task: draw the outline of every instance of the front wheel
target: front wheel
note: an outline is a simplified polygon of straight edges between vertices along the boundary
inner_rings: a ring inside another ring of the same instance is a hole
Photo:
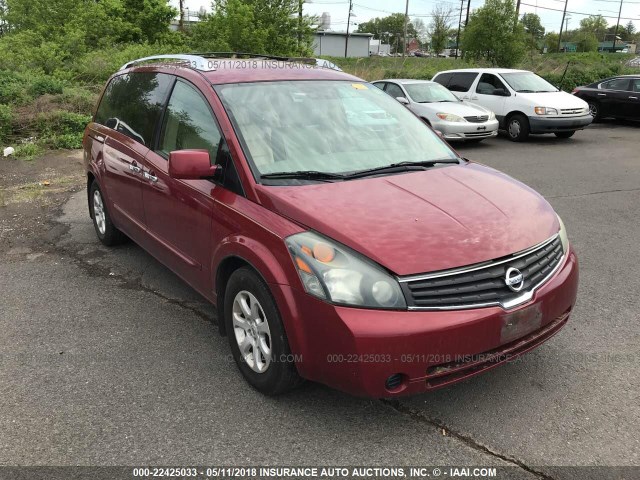
[[[507,133],[510,140],[516,142],[521,142],[527,139],[529,132],[529,123],[527,117],[521,114],[516,114],[509,118],[507,125]]]
[[[568,131],[564,132],[555,132],[556,137],[560,138],[565,139],[572,137],[575,133],[575,131]]]
[[[301,381],[296,369],[282,322],[275,302],[266,284],[251,268],[244,267],[235,271],[228,281],[224,301],[224,320],[233,357],[244,378],[257,390],[266,395],[277,395],[295,388]]]

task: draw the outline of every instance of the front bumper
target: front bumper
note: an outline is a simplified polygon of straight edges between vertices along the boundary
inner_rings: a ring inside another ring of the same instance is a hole
[[[571,131],[582,129],[592,123],[593,117],[589,114],[581,116],[565,118],[559,117],[543,117],[529,116],[530,133],[535,134],[552,133],[556,132]]]
[[[462,122],[447,122],[443,121],[437,122],[433,122],[432,127],[441,132],[446,140],[462,140],[484,138],[488,138],[496,136],[498,132],[498,128],[499,124],[497,120],[493,119],[482,123]]]
[[[570,249],[558,271],[548,282],[537,290],[529,302],[509,311],[496,307],[451,311],[385,311],[332,306],[289,286],[273,285],[289,337],[296,336],[296,342],[292,347],[299,373],[304,377],[353,394],[380,398],[420,393],[457,382],[509,361],[538,346],[559,331],[566,323],[575,303],[578,283],[578,264],[576,254]],[[536,318],[535,327],[519,336],[505,336],[505,329],[520,318]],[[386,380],[393,374],[400,374],[402,381],[399,387],[390,390],[386,389]]]

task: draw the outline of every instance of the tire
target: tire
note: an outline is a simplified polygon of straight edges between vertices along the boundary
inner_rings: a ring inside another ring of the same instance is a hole
[[[564,132],[555,132],[555,136],[559,138],[566,139],[570,138],[571,137],[575,134],[575,131],[566,131]]]
[[[224,320],[232,354],[240,371],[249,384],[261,393],[271,396],[287,392],[298,386],[302,381],[298,374],[293,360],[284,328],[275,302],[265,282],[250,267],[243,267],[232,273],[227,284],[224,300]]]
[[[529,132],[529,124],[528,120],[526,116],[521,114],[515,114],[509,118],[506,126],[506,130],[508,138],[512,141],[516,142],[520,142],[524,141],[528,138]]]
[[[97,181],[94,180],[89,191],[89,203],[94,227],[99,240],[106,246],[114,246],[123,243],[127,237],[113,225],[101,191]]]
[[[593,122],[598,122],[602,119],[600,107],[599,103],[594,101],[590,101],[588,102],[589,110],[590,112],[593,117]]]

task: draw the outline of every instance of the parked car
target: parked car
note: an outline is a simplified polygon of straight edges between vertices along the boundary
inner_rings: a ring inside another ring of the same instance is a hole
[[[447,140],[464,140],[468,142],[479,142],[486,138],[497,136],[498,123],[493,112],[483,107],[460,100],[447,89],[438,83],[424,80],[409,80],[389,79],[373,82],[373,84],[406,106],[436,130],[442,133],[443,138]]]
[[[604,79],[589,85],[575,88],[572,93],[577,97],[587,102],[591,113],[595,121],[608,117],[636,120],[640,120],[640,75],[626,75]]]
[[[324,68],[270,68],[262,62],[213,62],[208,58],[176,55],[170,64],[165,57],[130,62],[108,80],[83,140],[89,210],[98,239],[108,247],[130,237],[216,306],[219,332],[226,334],[237,367],[251,385],[264,394],[278,394],[295,387],[303,377],[355,394],[385,398],[421,392],[448,385],[502,364],[540,345],[564,327],[575,304],[579,266],[562,221],[543,197],[521,183],[493,169],[463,159],[417,117],[373,85],[351,75]],[[108,126],[127,124],[121,131]]]
[[[531,134],[553,133],[560,138],[569,138],[577,131],[589,125],[593,120],[586,103],[578,98],[560,90],[530,71],[491,68],[442,71],[435,75],[432,80],[445,86],[459,98],[471,101],[491,110],[495,113],[500,125],[512,141],[523,141]]]

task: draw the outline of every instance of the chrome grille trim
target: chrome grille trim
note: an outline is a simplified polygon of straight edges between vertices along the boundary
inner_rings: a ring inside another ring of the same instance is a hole
[[[487,121],[489,117],[488,115],[479,115],[477,116],[468,116],[464,117],[468,122],[475,123],[482,123]]]
[[[495,306],[499,306],[506,310],[513,308],[530,300],[536,291],[553,277],[553,276],[565,262],[567,252],[563,248],[560,242],[561,254],[556,263],[548,274],[536,284],[529,286],[527,290],[522,292],[516,297],[508,299],[459,305],[417,306],[407,306],[408,310],[415,311],[430,311],[457,310],[488,307]],[[533,253],[545,247],[558,239],[559,233],[550,238],[532,247],[496,261],[488,261],[466,267],[450,270],[436,272],[429,274],[416,275],[404,277],[396,277],[401,284],[418,281],[463,274],[480,270],[490,268],[514,261]],[[408,303],[411,299],[407,298]],[[406,292],[403,287],[403,292]]]

